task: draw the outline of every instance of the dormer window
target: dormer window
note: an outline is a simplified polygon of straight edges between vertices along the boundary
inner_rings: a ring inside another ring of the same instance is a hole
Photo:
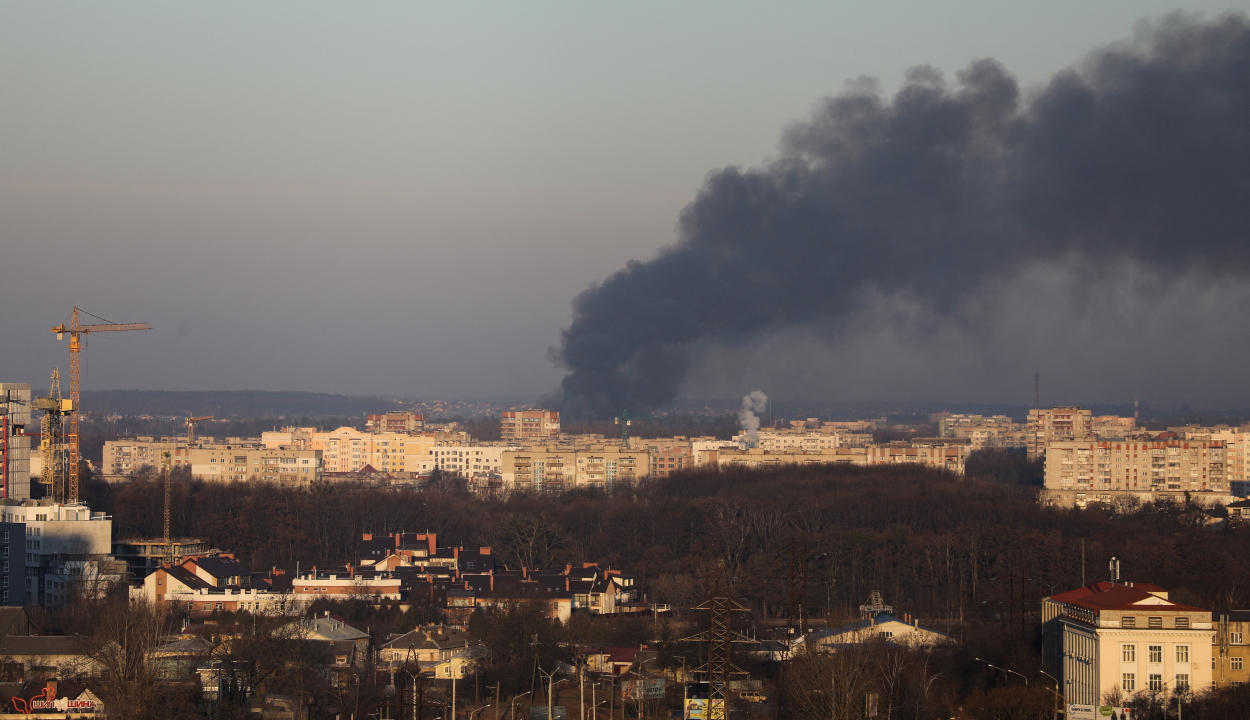
[[[1179,629],[1188,629],[1190,626],[1190,618],[1186,616],[1180,617],[1175,617],[1175,627]]]
[[[1121,622],[1121,628],[1136,628],[1136,618],[1133,616],[1123,616]]]

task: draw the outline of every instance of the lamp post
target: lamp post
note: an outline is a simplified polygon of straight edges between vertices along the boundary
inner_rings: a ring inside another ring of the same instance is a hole
[[[1027,677],[1015,671],[997,666],[981,658],[978,657],[974,660],[984,663],[990,667],[1005,673],[1010,673],[1021,677],[1024,681],[1027,688],[1029,682]]]
[[[1039,673],[1044,675],[1056,683],[1056,690],[1051,690],[1056,696],[1056,703],[1055,716],[1056,720],[1059,716],[1060,712],[1060,702],[1066,707],[1066,698],[1059,692],[1060,684],[1056,678],[1043,670],[1039,670]]]
[[[514,695],[510,703],[511,706],[510,711],[510,716],[511,720],[515,720],[515,711],[516,703],[517,699],[526,695],[530,695],[533,691],[533,690],[516,695]]]

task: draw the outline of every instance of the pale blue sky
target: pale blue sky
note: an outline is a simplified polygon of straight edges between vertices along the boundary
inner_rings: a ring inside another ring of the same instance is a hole
[[[615,3],[0,3],[0,380],[43,384],[52,365],[67,366],[66,353],[48,330],[75,305],[116,321],[150,320],[157,329],[131,340],[92,339],[87,387],[171,389],[274,389],[415,395],[537,394],[553,387],[561,374],[547,359],[577,292],[633,259],[644,259],[675,239],[676,217],[712,168],[765,162],[785,127],[854,77],[873,76],[892,89],[911,65],[930,64],[951,75],[976,58],[997,57],[1027,86],[1038,84],[1097,46],[1130,36],[1136,23],[1175,10],[1175,3],[1138,1],[800,3],[652,2]],[[1184,9],[1212,14],[1250,5],[1228,2],[1189,2]]]

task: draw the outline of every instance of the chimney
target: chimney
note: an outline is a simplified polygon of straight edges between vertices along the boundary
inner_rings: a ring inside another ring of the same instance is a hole
[[[365,541],[370,541],[374,538],[373,537],[372,533],[363,533],[362,536],[362,540]]]
[[[351,563],[347,563],[347,568],[349,572],[349,578],[354,578],[354,568]]]
[[[59,689],[58,680],[54,677],[46,681],[46,688],[50,691],[46,693],[45,697],[49,696],[54,699],[59,698]]]
[[[479,547],[479,554],[484,555],[491,555],[491,547]]]

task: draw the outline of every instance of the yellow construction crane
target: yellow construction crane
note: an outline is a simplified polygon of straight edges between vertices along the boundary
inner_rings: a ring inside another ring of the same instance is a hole
[[[82,350],[86,348],[87,342],[84,336],[94,332],[147,330],[152,328],[149,323],[118,324],[106,321],[102,323],[82,325],[79,320],[80,309],[74,306],[70,324],[63,323],[50,329],[57,334],[57,340],[63,340],[66,333],[70,334],[69,350],[70,354],[70,398],[72,402],[72,409],[69,415],[69,426],[67,434],[69,471],[66,492],[66,501],[72,503],[78,501],[80,450],[80,356]],[[93,315],[95,319],[104,320]]]
[[[214,416],[193,417],[188,414],[187,422],[187,441],[188,445],[194,443],[195,435],[195,429],[196,425],[199,421],[215,419]]]
[[[73,400],[62,397],[59,369],[54,367],[51,377],[51,385],[48,397],[36,397],[32,403],[32,409],[45,411],[45,415],[41,424],[41,434],[40,449],[44,460],[41,483],[49,488],[51,496],[58,502],[64,502],[65,487],[68,474],[66,464],[64,428],[63,418],[73,413],[74,405]]]

